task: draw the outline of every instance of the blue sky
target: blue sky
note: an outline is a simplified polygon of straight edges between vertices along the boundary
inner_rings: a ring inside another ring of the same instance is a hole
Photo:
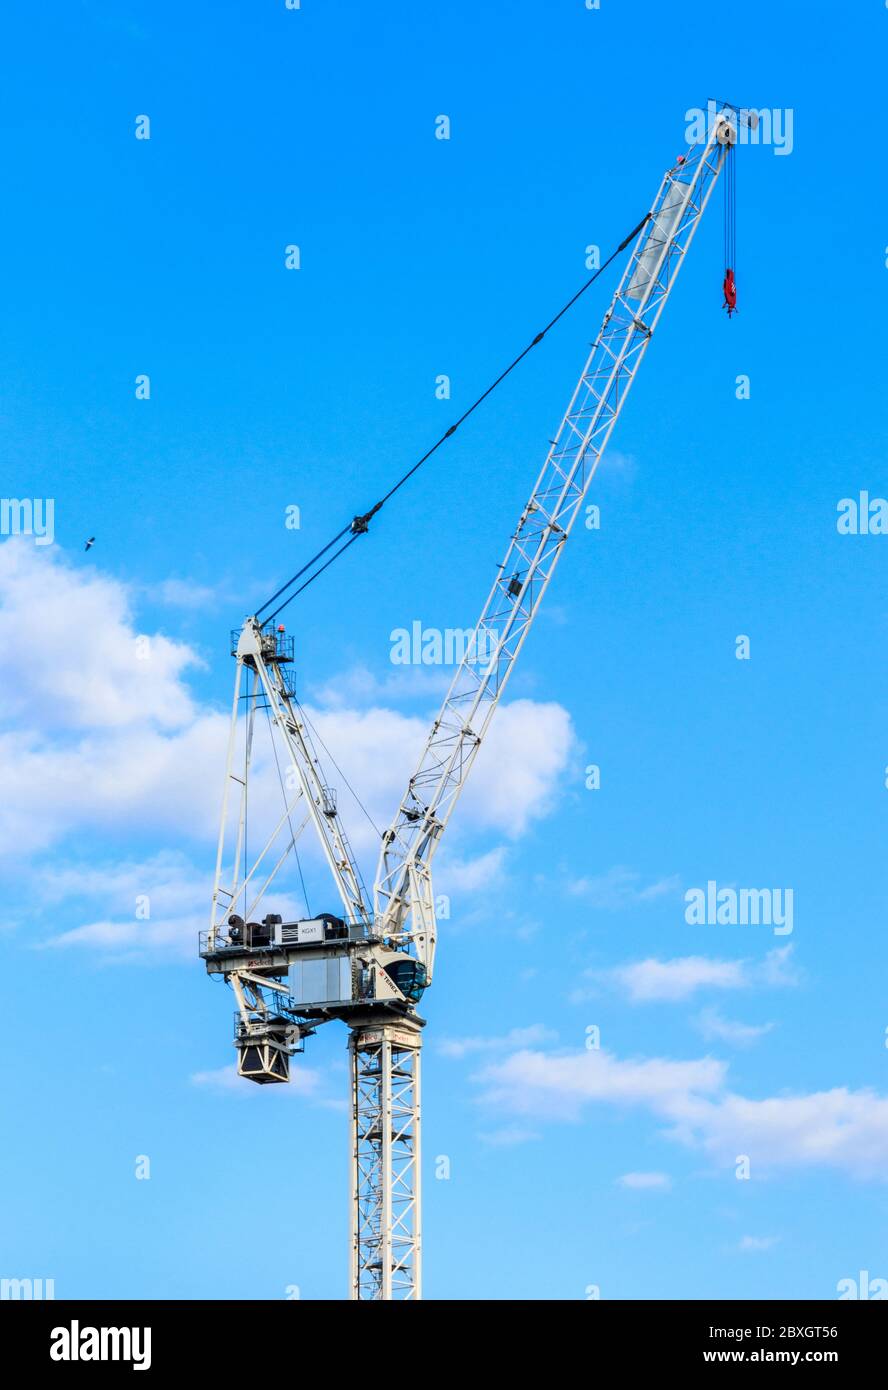
[[[686,111],[713,96],[794,113],[792,151],[738,150],[738,316],[723,316],[721,193],[716,193],[593,487],[603,524],[572,539],[441,854],[439,885],[452,899],[429,996],[424,1073],[426,1296],[434,1298],[625,1298],[833,1297],[843,1277],[888,1277],[888,1101],[884,839],[886,808],[884,537],[837,534],[840,498],[887,495],[880,302],[886,288],[886,199],[878,138],[888,10],[752,0],[735,16],[706,17],[645,3],[368,4],[264,4],[18,5],[9,20],[1,104],[6,198],[2,356],[3,496],[55,499],[55,545],[0,542],[5,1018],[0,1275],[54,1278],[58,1297],[263,1297],[341,1298],[347,1289],[345,1030],[312,1039],[287,1091],[231,1084],[231,995],[206,980],[195,946],[207,912],[231,679],[227,631],[408,466],[584,280],[587,245],[609,251],[641,217],[684,140]],[[392,629],[473,624],[616,282],[605,278],[288,616],[303,699],[377,822],[389,820],[447,672],[402,670],[389,662]],[[683,893],[705,883],[794,890],[794,932],[685,922]],[[374,837],[344,793],[343,810],[368,878],[375,867]],[[311,906],[335,907],[318,859],[305,851]],[[151,637],[151,660],[133,663],[139,634]],[[452,377],[452,401],[434,398],[440,373]],[[602,789],[586,791],[585,768],[600,764]],[[438,114],[452,118],[451,140],[434,139]],[[151,116],[151,141],[133,138],[140,114]],[[284,268],[287,245],[300,245],[301,270]],[[751,1179],[735,1178],[736,1155],[750,1155]],[[150,1181],[135,1180],[137,1155],[151,1158]],[[735,659],[736,635],[749,635],[751,659]]]

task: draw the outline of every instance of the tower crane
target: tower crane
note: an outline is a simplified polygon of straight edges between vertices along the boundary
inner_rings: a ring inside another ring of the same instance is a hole
[[[287,1082],[291,1059],[322,1024],[341,1019],[349,1029],[351,1154],[351,1297],[356,1300],[421,1298],[421,1177],[420,1056],[423,1026],[417,1006],[433,979],[436,927],[431,871],[434,856],[587,494],[589,487],[745,114],[725,103],[712,111],[706,139],[682,154],[664,175],[647,217],[617,251],[633,243],[622,275],[540,472],[512,534],[482,612],[391,824],[382,837],[372,901],[361,877],[293,679],[294,639],[258,609],[231,638],[236,670],[210,925],[199,946],[207,971],[231,984],[237,1004],[234,1039],[240,1075],[260,1084]],[[339,898],[338,911],[300,919],[285,907],[279,877],[307,823],[312,823]],[[264,714],[273,756],[261,775],[278,778],[283,808],[278,819],[263,825],[264,844],[257,856],[248,854],[247,823],[255,738]],[[257,913],[277,879],[278,912]],[[370,513],[347,526],[349,541],[366,532]]]

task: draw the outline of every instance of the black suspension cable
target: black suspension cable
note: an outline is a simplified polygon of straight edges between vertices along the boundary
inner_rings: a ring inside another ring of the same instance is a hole
[[[308,718],[305,708],[294,699],[296,705],[302,718],[308,726],[314,736],[320,743],[328,758],[343,781],[360,809],[376,834],[381,840],[383,832],[375,823],[354,789],[335,760],[315,727]]]
[[[345,534],[351,529],[351,523],[349,523],[289,580],[260,608],[255,612],[257,617],[267,608],[300,577]]]
[[[441,436],[366,513],[357,516],[277,591],[257,612],[257,617],[313,567],[319,559],[350,530],[352,536],[325,563],[305,580],[264,622],[269,624],[283,611],[286,606],[320,576],[358,537],[367,533],[370,521],[395,494],[510,374],[570,309],[619,255],[642,230],[651,216],[650,211],[637,224],[584,284],[485,390]]]

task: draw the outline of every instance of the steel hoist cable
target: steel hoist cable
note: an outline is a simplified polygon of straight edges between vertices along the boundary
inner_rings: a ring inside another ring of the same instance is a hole
[[[347,524],[295,574],[279,588],[255,614],[257,618],[303,578],[302,583],[262,621],[264,626],[271,622],[361,536],[367,534],[370,521],[419,469],[496,389],[540,342],[641,231],[652,215],[648,212],[625,237],[594,273],[543,328],[465,411],[368,511],[355,517]],[[347,539],[318,569],[316,564],[346,535]]]

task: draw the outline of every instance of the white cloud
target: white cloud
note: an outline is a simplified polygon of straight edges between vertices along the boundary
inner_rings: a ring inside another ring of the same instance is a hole
[[[198,932],[206,925],[206,913],[199,917],[185,916],[159,921],[146,921],[94,920],[59,934],[44,944],[55,948],[84,947],[92,949],[103,959],[129,963],[145,959],[149,954],[159,960],[170,956],[195,958],[197,954]]]
[[[590,970],[583,972],[586,979],[615,987],[633,1003],[661,1001],[675,1002],[684,1000],[703,989],[739,990],[759,985],[770,987],[789,986],[798,982],[799,975],[790,964],[792,945],[771,950],[762,962],[756,963],[745,959],[729,960],[703,956],[689,956],[663,960],[651,957],[607,970]],[[590,990],[580,988],[570,996],[575,1003],[589,996]]]
[[[666,1134],[674,1140],[706,1152],[719,1167],[732,1171],[738,1154],[748,1155],[758,1172],[781,1167],[832,1167],[855,1177],[883,1180],[888,1176],[888,1098],[868,1089],[853,1091],[841,1086],[828,1091],[750,1099],[728,1090],[726,1063],[708,1058],[682,1062],[658,1058],[623,1061],[606,1052],[542,1053],[526,1048],[502,1060],[488,1063],[475,1078],[481,1086],[484,1106],[496,1106],[504,1121],[510,1114],[526,1121],[579,1120],[590,1104],[607,1103],[623,1107],[639,1107],[667,1124]]]
[[[571,756],[576,746],[570,714],[558,703],[519,699],[500,706],[477,756],[477,764],[467,785],[457,815],[482,827],[489,827],[515,840],[526,832],[531,822],[549,813],[564,783]]]
[[[694,956],[663,961],[651,958],[603,972],[603,976],[618,986],[632,1002],[649,1002],[657,1000],[677,1001],[685,999],[703,987],[736,989],[743,985],[744,962],[719,960]]]
[[[629,478],[634,478],[637,471],[637,461],[634,455],[608,447],[602,456],[600,467],[606,474],[610,472],[621,474]]]
[[[668,1174],[660,1172],[629,1172],[616,1179],[617,1185],[630,1190],[646,1190],[663,1191],[670,1190],[672,1186],[672,1181]]]
[[[532,822],[550,812],[575,743],[569,713],[556,704],[520,700],[500,706],[448,830],[449,845],[478,829],[495,831],[516,840]],[[325,761],[324,746],[347,777],[374,824],[383,830],[391,821],[428,738],[432,715],[412,716],[389,709],[323,709],[305,708],[311,729],[319,736],[321,760]],[[329,770],[332,783],[339,785],[340,805],[348,808],[348,832],[357,851],[378,848],[378,838],[331,765]]]
[[[179,853],[164,851],[142,862],[126,861],[114,863],[51,865],[39,873],[36,890],[40,898],[52,907],[64,901],[69,915],[87,916],[87,921],[49,937],[42,945],[55,949],[87,948],[103,960],[132,961],[184,959],[197,963],[198,933],[207,928],[211,887],[209,877],[195,873],[193,866]],[[88,916],[97,904],[103,914],[97,918]]]
[[[779,1242],[779,1237],[774,1236],[760,1237],[747,1235],[742,1238],[739,1243],[738,1248],[741,1252],[763,1252],[771,1249]]]
[[[312,702],[329,709],[363,707],[388,701],[414,700],[418,697],[442,700],[453,676],[452,670],[440,667],[426,667],[418,665],[394,665],[382,678],[363,665],[359,664],[312,687]]]
[[[502,1112],[538,1118],[578,1119],[588,1103],[604,1101],[620,1105],[643,1105],[668,1118],[678,1118],[676,1099],[698,1098],[723,1090],[727,1064],[711,1058],[688,1062],[659,1059],[620,1060],[606,1051],[586,1050],[579,1052],[540,1053],[526,1048],[501,1061],[488,1064],[476,1078],[483,1084],[485,1103],[501,1107]]]
[[[201,714],[188,727],[168,733],[146,724],[132,728],[97,731],[70,741],[59,736],[51,720],[38,719],[39,726],[0,734],[0,852],[19,857],[50,847],[72,832],[102,830],[114,835],[143,831],[178,841],[182,836],[211,842],[217,831],[227,725],[224,715]]]
[[[435,884],[437,889],[447,894],[457,892],[476,895],[493,890],[502,881],[507,853],[506,847],[500,846],[471,859],[461,859],[452,857],[443,852],[436,862]]]
[[[721,1015],[715,1007],[703,1010],[697,1018],[695,1024],[706,1042],[716,1040],[736,1046],[748,1046],[773,1029],[774,1024],[750,1025],[728,1019]]]
[[[69,915],[88,916],[88,905],[101,904],[102,915],[51,936],[41,944],[51,949],[90,948],[103,960],[136,961],[182,959],[197,963],[199,933],[208,928],[212,881],[208,863],[200,873],[183,854],[173,851],[162,851],[144,860],[56,865],[42,867],[35,881],[36,898],[51,909],[64,901]],[[277,893],[274,907],[289,919],[300,915],[300,904],[288,893]]]
[[[77,571],[56,553],[42,554],[28,545],[12,539],[0,545],[0,651],[5,672],[0,688],[0,719],[7,723],[25,718],[29,726],[60,730],[124,729],[146,722],[163,730],[178,730],[195,720],[194,703],[182,679],[183,671],[200,663],[194,650],[159,633],[150,637],[147,649],[138,643],[139,632],[133,625],[129,595],[122,584],[90,568]]]
[[[203,662],[191,647],[156,631],[140,646],[131,590],[119,581],[65,560],[58,547],[48,554],[15,540],[0,544],[0,640],[17,658],[17,671],[0,696],[0,844],[16,855],[42,851],[75,831],[102,830],[131,837],[135,831],[208,845],[215,839],[228,727],[228,687],[221,691],[217,710],[197,703],[184,677]],[[450,839],[487,827],[514,839],[550,807],[573,744],[570,716],[558,704],[517,701],[500,709],[453,823]],[[381,709],[307,709],[311,721],[382,829],[391,819],[427,736],[430,718]],[[279,790],[270,752],[257,739],[254,829],[259,833],[279,813]],[[379,838],[338,787],[356,852],[371,853],[373,870]],[[332,785],[340,780],[334,769],[328,769]],[[309,836],[306,852],[317,855]]]
[[[145,860],[123,860],[110,863],[61,863],[55,860],[41,869],[38,882],[41,899],[51,904],[83,900],[100,896],[107,909],[117,911],[134,910],[137,898],[150,894],[152,911],[169,911],[206,901],[207,884],[198,882],[192,865],[179,851],[164,850]]]
[[[510,1126],[478,1135],[482,1142],[491,1147],[514,1147],[538,1139],[539,1135],[535,1131],[518,1126]]]
[[[199,703],[185,677],[203,663],[194,648],[158,632],[140,635],[134,614],[134,588],[65,556],[57,546],[48,553],[12,539],[0,546],[0,798],[0,853],[21,861],[85,835],[107,860],[115,843],[190,846],[201,869],[189,888],[176,884],[175,903],[142,924],[109,908],[110,875],[126,876],[132,865],[108,865],[94,877],[91,908],[70,931],[56,935],[60,944],[96,945],[109,952],[164,950],[191,936],[196,922],[208,914],[207,883],[218,825],[228,725],[228,683],[213,706]],[[575,741],[568,713],[557,704],[519,700],[500,708],[447,837],[452,858],[441,863],[453,882],[471,892],[502,870],[504,847],[461,855],[458,842],[481,830],[516,838],[553,805]],[[381,828],[390,822],[426,738],[431,719],[386,708],[309,708],[307,715]],[[256,736],[251,827],[256,844],[270,830],[282,807],[271,750]],[[328,780],[338,787],[352,842],[372,884],[379,835],[358,812],[332,766]],[[321,856],[309,829],[299,849],[319,867]]]
[[[172,607],[186,609],[198,609],[209,605],[217,601],[218,595],[213,588],[198,584],[190,580],[170,577],[147,589],[148,594],[159,602]]]
[[[318,1099],[324,1080],[321,1072],[301,1065],[300,1058],[291,1059],[289,1084],[262,1086],[238,1075],[236,1065],[195,1073],[190,1078],[192,1084],[216,1093],[235,1096],[240,1099],[248,1099],[255,1096],[260,1090],[264,1093],[275,1091],[295,1097]]]
[[[556,1040],[557,1034],[539,1023],[525,1027],[512,1029],[508,1034],[498,1037],[484,1037],[476,1036],[459,1039],[444,1039],[439,1041],[438,1050],[442,1055],[452,1058],[461,1058],[473,1053],[499,1051],[514,1047],[522,1047]]]
[[[793,945],[788,944],[782,947],[769,951],[757,971],[752,982],[772,987],[793,986],[799,984],[802,978],[801,972],[792,964]]]
[[[699,1142],[714,1159],[728,1166],[733,1164],[738,1153],[744,1153],[761,1166],[824,1166],[837,1168],[859,1177],[885,1179],[888,1175],[888,1098],[868,1089],[854,1091],[842,1086],[831,1090],[798,1095],[781,1095],[758,1100],[727,1093],[716,1105],[706,1101],[689,1106],[686,1119],[679,1119],[674,1135],[684,1142]]]
[[[605,874],[589,878],[580,878],[567,884],[568,891],[573,895],[585,898],[593,907],[608,910],[620,910],[635,907],[680,891],[681,883],[677,875],[668,876],[642,887],[640,874],[623,866],[614,866]]]

